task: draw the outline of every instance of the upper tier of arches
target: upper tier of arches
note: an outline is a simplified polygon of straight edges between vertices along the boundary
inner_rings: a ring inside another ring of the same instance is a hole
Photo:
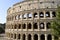
[[[7,12],[8,15],[11,14],[23,11],[36,9],[41,9],[44,8],[42,9],[46,8],[49,9],[47,8],[51,9],[49,8],[57,8],[58,2],[57,2],[53,0],[54,1],[34,1],[22,2],[16,4],[8,9]]]

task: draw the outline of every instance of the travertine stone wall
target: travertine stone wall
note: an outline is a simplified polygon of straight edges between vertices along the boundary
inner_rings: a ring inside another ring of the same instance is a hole
[[[20,2],[15,4],[7,10],[7,16],[6,20],[7,18],[5,33],[6,31],[6,36],[7,40],[54,40],[54,36],[52,35],[50,29],[51,31],[50,27],[51,23],[50,21],[54,19],[56,16],[56,9],[58,4],[59,6],[59,0],[55,1],[57,0],[34,0],[30,1],[32,0],[28,1],[30,0],[25,1],[27,0]]]

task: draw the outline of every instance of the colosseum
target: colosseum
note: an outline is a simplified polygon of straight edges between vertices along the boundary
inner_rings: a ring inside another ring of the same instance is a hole
[[[7,19],[6,23],[6,27],[5,31],[6,37],[7,40],[54,40],[55,37],[52,35],[50,27],[51,23],[51,19],[52,21],[56,16],[56,11],[57,7],[60,3],[59,4],[60,0],[24,0],[21,2],[19,2],[15,4],[11,7],[9,7],[9,9],[7,11],[7,18],[5,19]]]

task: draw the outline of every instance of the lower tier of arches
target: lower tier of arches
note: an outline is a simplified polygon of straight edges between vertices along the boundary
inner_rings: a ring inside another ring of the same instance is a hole
[[[6,34],[7,39],[10,40],[54,40],[54,36],[53,36],[50,34]]]

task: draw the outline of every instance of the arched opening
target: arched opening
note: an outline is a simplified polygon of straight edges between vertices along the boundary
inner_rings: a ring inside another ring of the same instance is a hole
[[[25,40],[26,35],[24,33],[23,36],[23,40]]]
[[[44,23],[40,23],[40,29],[44,29]]]
[[[36,33],[34,36],[34,40],[38,40],[38,35]]]
[[[21,25],[23,26],[23,30],[24,29],[26,28],[26,24]]]
[[[31,23],[28,24],[28,29],[31,29]]]
[[[38,14],[37,16],[37,13],[34,13],[34,18],[37,18]]]
[[[22,16],[18,15],[18,19],[22,18],[20,17]]]
[[[44,13],[42,12],[40,12],[40,18],[43,18],[44,17]]]
[[[16,39],[16,34],[14,34],[14,39]]]
[[[45,35],[43,33],[40,37],[40,40],[45,40]]]
[[[51,24],[48,22],[46,25],[47,29],[49,29]]]
[[[56,17],[56,12],[52,12],[52,17]]]
[[[17,16],[16,14],[15,19],[18,20],[18,15]]]
[[[16,21],[16,17],[15,15],[15,19]]]
[[[48,12],[46,12],[46,17],[50,17],[50,13]]]
[[[34,29],[37,29],[38,27],[37,23],[34,23],[33,26]]]
[[[30,13],[26,16],[28,16],[28,18],[32,18],[32,14]]]
[[[21,29],[21,24],[19,24],[18,29]]]
[[[50,34],[47,36],[47,40],[52,40],[52,36]]]
[[[23,19],[26,19],[27,15],[28,14],[23,14]]]
[[[18,34],[18,39],[20,39],[20,34]]]
[[[13,34],[11,34],[11,38],[13,38]]]
[[[13,25],[11,25],[11,29],[13,29]]]
[[[17,25],[15,23],[14,29],[17,29]]]
[[[31,34],[28,35],[28,40],[31,40]]]

